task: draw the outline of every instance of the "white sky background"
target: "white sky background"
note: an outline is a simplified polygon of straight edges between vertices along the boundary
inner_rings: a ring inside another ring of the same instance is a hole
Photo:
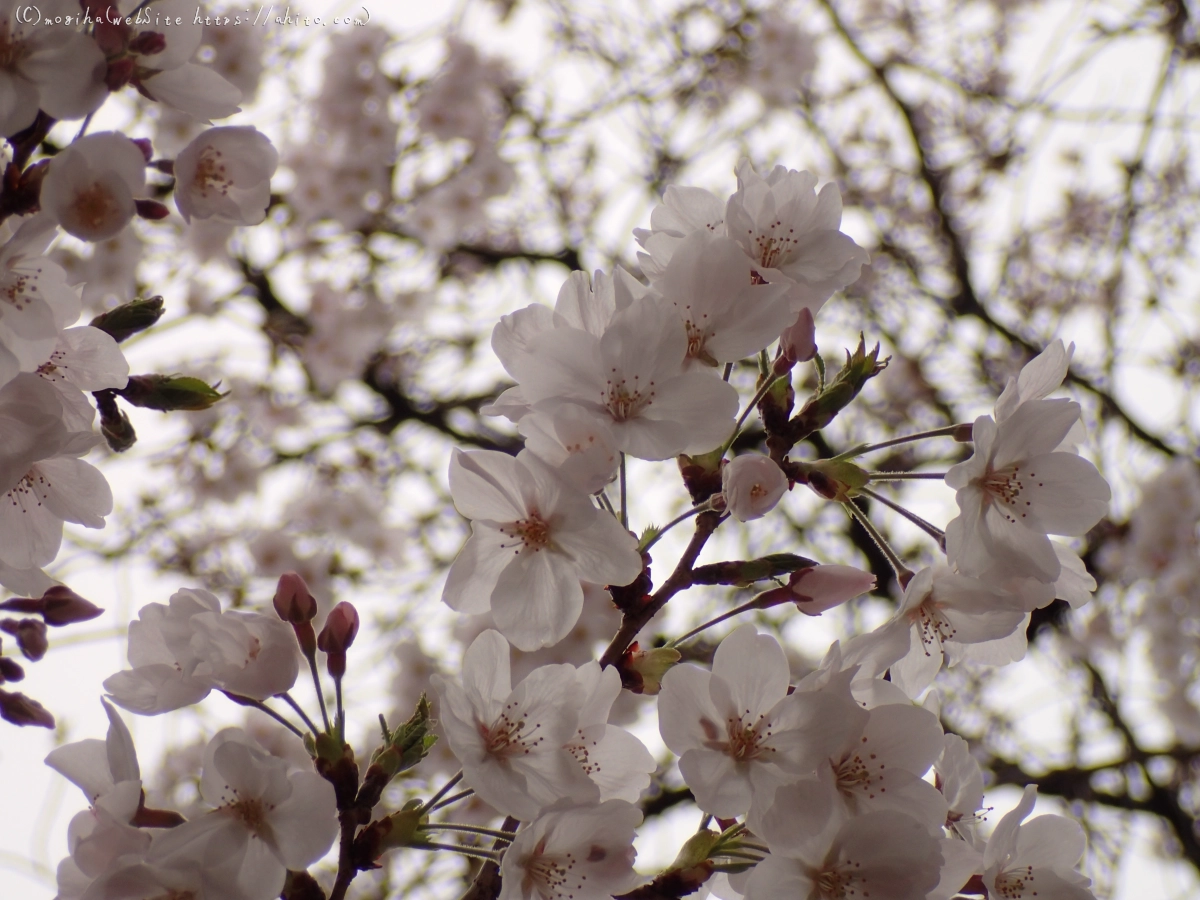
[[[124,666],[123,626],[145,602],[163,602],[178,585],[130,563],[115,568],[117,576],[71,584],[109,611],[99,620],[51,634],[51,649],[44,662],[26,666],[27,680],[19,687],[57,713],[71,740],[103,736],[108,724],[98,701],[99,680]],[[56,741],[41,729],[19,729],[0,725],[0,889],[0,900],[42,900],[54,896],[53,869],[66,852],[66,823],[85,804],[79,791],[46,768],[41,761]],[[1150,42],[1096,60],[1053,94],[1053,100],[1082,108],[1104,105],[1141,110],[1160,58],[1161,46]],[[198,717],[171,715],[148,719],[125,716],[135,736],[144,772],[151,771],[163,747],[241,720],[240,711],[217,696],[200,705]],[[1200,889],[1187,867],[1157,860],[1151,849],[1152,829],[1139,829],[1143,845],[1126,855],[1116,900],[1197,896]],[[1022,189],[994,212],[998,223],[1027,220],[1045,212],[1044,204],[1056,199],[1056,151],[1080,143],[1081,130],[1057,125],[1038,163],[1032,167]],[[1118,386],[1118,396],[1136,410],[1148,427],[1177,418],[1180,404],[1200,402],[1180,395],[1182,388],[1130,367]],[[1040,22],[1057,17],[1057,28],[1041,26],[1017,42],[1024,62],[1016,71],[1032,78],[1045,69],[1047,55],[1065,51],[1059,42],[1088,7],[1083,2],[1061,2],[1039,12]],[[519,10],[507,27],[479,26],[491,18],[480,1],[463,20],[466,37],[511,59],[513,46],[521,46],[533,71],[541,35]],[[426,2],[367,2],[372,18],[402,35],[427,35],[466,5]],[[1036,665],[1023,665],[1013,671],[1011,703],[1028,710],[1027,728],[1050,732],[1062,727],[1055,699],[1041,696]],[[1138,136],[1128,122],[1105,128],[1086,126],[1087,141],[1099,172],[1113,159],[1128,157]],[[228,119],[228,124],[255,124],[267,132],[287,118],[293,98],[260,95],[259,113]],[[949,492],[930,487],[912,507],[935,522],[953,516]],[[630,221],[631,206],[613,202],[611,247],[632,245],[628,227],[648,225],[645,219]],[[645,870],[668,863],[678,845],[676,835],[660,841],[645,841],[641,860]],[[360,5],[312,1],[290,5],[327,18],[362,11]],[[1084,316],[1062,326],[1060,336],[1079,341],[1081,354],[1097,324]],[[996,809],[992,822],[1017,801],[1016,791],[996,791],[986,797]],[[355,695],[383,690],[389,673],[378,666],[371,689],[357,681]],[[732,183],[731,163],[725,159],[713,162],[715,183]],[[1149,327],[1132,335],[1151,354],[1160,336]],[[138,429],[145,439],[169,426],[167,419],[155,417]],[[802,636],[820,651],[821,628],[810,620]],[[666,822],[690,829],[696,824],[691,814],[666,816]],[[158,341],[146,351],[165,355],[176,336]],[[1187,96],[1172,100],[1176,110],[1196,109]],[[679,547],[664,539],[660,553],[668,559]],[[110,475],[120,504],[123,486]],[[547,285],[547,299],[552,299],[558,285]],[[779,162],[796,167],[800,163],[780,156]],[[69,570],[73,560],[64,558],[58,565]],[[314,62],[312,81],[320,76]]]

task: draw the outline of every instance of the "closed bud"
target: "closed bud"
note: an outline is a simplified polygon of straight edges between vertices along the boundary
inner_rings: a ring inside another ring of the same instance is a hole
[[[815,616],[874,589],[877,581],[873,574],[849,566],[835,565],[815,565],[797,570],[791,575],[787,586],[766,591],[753,599],[753,608],[765,609],[791,601],[806,615]]]
[[[14,660],[8,657],[0,657],[0,682],[17,682],[22,680],[25,676],[23,668]]]
[[[817,349],[815,341],[815,323],[811,311],[805,308],[800,313],[795,323],[783,332],[780,338],[781,355],[774,363],[776,374],[783,374],[788,371],[798,362],[806,362],[814,357]]]
[[[150,374],[129,377],[127,386],[115,392],[135,406],[163,411],[188,410],[193,411],[208,409],[225,396],[200,379],[187,376]]]
[[[20,693],[12,693],[0,690],[0,717],[14,725],[23,726],[32,725],[49,728],[53,728],[55,724],[54,716],[38,702]]]
[[[48,648],[47,627],[42,621],[30,618],[19,620],[16,630],[12,632],[24,656],[31,661],[38,661],[43,658]]]
[[[167,218],[170,214],[169,208],[163,204],[157,201],[145,199],[136,199],[134,200],[136,214],[141,218],[152,221],[157,221]]]
[[[317,638],[317,647],[327,654],[327,668],[331,677],[339,680],[345,672],[346,662],[346,652],[353,643],[359,627],[359,619],[356,609],[350,604],[343,601],[338,603],[330,613],[323,628]]]
[[[93,319],[89,324],[107,333],[119,343],[136,333],[140,332],[153,325],[160,319],[164,312],[162,296],[155,296],[147,299],[137,299],[108,311]]]
[[[317,615],[317,602],[311,594],[305,581],[300,575],[294,572],[287,572],[280,576],[273,602],[274,608],[281,619],[293,625],[310,622]]]
[[[40,601],[42,605],[40,613],[47,626],[59,627],[93,619],[101,615],[104,611],[65,586],[59,585],[47,590]]]
[[[130,41],[129,50],[133,53],[141,55],[153,55],[163,52],[167,45],[166,37],[160,32],[144,31],[139,33]]]

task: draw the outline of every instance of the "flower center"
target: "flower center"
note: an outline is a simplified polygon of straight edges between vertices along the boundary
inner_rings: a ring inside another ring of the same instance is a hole
[[[1010,509],[1002,510],[1002,514],[1009,521],[1014,523],[1027,517],[1028,509],[1032,505],[1030,500],[1021,500],[1022,494],[1035,485],[1036,474],[1031,472],[1027,476],[1021,473],[1021,463],[1003,468],[989,471],[977,482],[984,493],[985,501],[993,501]],[[1044,487],[1043,483],[1037,482],[1036,487]]]
[[[786,261],[798,244],[798,239],[794,237],[795,229],[790,227],[786,233],[782,233],[782,221],[777,219],[763,232],[753,236],[752,241],[755,257],[764,268],[774,268],[779,261]]]
[[[932,598],[928,598],[907,614],[910,623],[916,626],[923,645],[926,656],[931,656],[931,647],[940,647],[942,643],[953,639],[958,629],[952,624],[941,609],[933,602]]]
[[[559,857],[544,856],[544,840],[538,844],[532,856],[524,862],[523,894],[528,897],[535,896],[548,900],[572,897],[574,893],[582,888],[586,876],[580,872],[572,879],[572,872],[576,864],[573,853],[568,852]]]
[[[740,716],[728,718],[726,724],[727,742],[708,741],[709,748],[723,750],[736,761],[749,761],[774,752],[774,748],[766,745],[773,732],[765,716],[759,716],[752,724],[748,724],[751,711],[747,710]]]
[[[524,519],[509,523],[501,528],[501,533],[508,537],[517,539],[512,543],[507,543],[500,545],[506,549],[516,547],[515,553],[519,553],[523,548],[529,548],[536,552],[551,545],[551,526],[535,509]]]
[[[267,827],[267,814],[274,808],[268,806],[259,798],[246,798],[237,800],[228,804],[224,807],[231,815],[240,820],[251,833],[257,836],[262,837]]]
[[[545,739],[537,734],[541,729],[541,723],[528,723],[521,712],[514,703],[510,703],[493,723],[489,726],[480,725],[480,733],[484,740],[487,752],[501,759],[506,759],[517,756],[527,755],[535,750]]]
[[[611,379],[606,382],[606,389],[601,400],[615,421],[623,422],[639,416],[644,408],[651,404],[655,395],[655,383],[651,380],[644,390],[640,385],[640,376],[634,375],[632,386],[625,377],[615,381]],[[611,372],[615,378],[618,373],[614,367]]]
[[[854,874],[847,870],[852,865],[848,862],[834,868],[824,870],[817,875],[815,881],[821,900],[845,900],[862,896],[869,896],[864,892],[860,892],[855,889],[855,881]]]
[[[120,209],[110,190],[98,182],[76,194],[73,205],[73,210],[78,221],[89,229],[98,229],[111,219],[120,215]]]
[[[1028,866],[998,874],[995,881],[996,891],[996,897],[1005,900],[1021,900],[1021,898],[1033,897],[1037,894],[1032,866]]]
[[[30,295],[36,293],[36,277],[31,277],[27,275],[5,272],[0,283],[0,298],[7,302],[17,311],[23,310],[30,303]],[[34,285],[29,285],[32,280]]]
[[[226,174],[226,168],[222,161],[222,153],[211,146],[207,146],[202,152],[198,161],[195,174],[193,178],[193,187],[201,196],[207,199],[210,187],[223,196],[227,194],[232,181]]]

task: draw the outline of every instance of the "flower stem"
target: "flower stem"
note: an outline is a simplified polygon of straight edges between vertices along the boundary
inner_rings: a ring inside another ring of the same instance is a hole
[[[844,501],[842,504],[850,515],[860,524],[873,540],[890,563],[902,587],[906,587],[913,574],[901,561],[890,545],[883,536],[870,521],[868,516],[852,501]]]
[[[262,702],[242,695],[237,695],[226,691],[221,692],[239,705],[248,706],[259,710],[267,714],[302,739],[304,734],[299,728],[280,714]]]
[[[315,655],[308,655],[308,661],[317,696],[326,733],[331,733],[332,730],[330,725],[316,661]]]
[[[733,368],[734,363],[726,363],[724,367],[722,379],[727,383],[730,379]]]
[[[674,648],[705,630],[743,612],[758,608],[754,599],[744,604],[726,612],[693,629],[682,636],[669,642],[664,646]]]
[[[426,815],[436,807],[437,802],[443,798],[449,790],[453,788],[463,777],[463,773],[461,769],[457,774],[452,777],[435,795],[420,808],[419,813],[422,816]]]
[[[445,844],[436,842],[427,842],[418,844],[409,844],[413,849],[436,850],[446,850],[467,856],[481,859],[491,862],[499,862],[499,856],[489,850],[470,848],[460,845]]]
[[[952,425],[941,428],[912,434],[873,444],[860,445],[835,457],[835,459],[850,459],[857,456],[885,448],[936,437],[951,436],[963,426],[959,425]]]
[[[429,812],[436,811],[475,794],[473,789],[468,789],[454,794],[438,802],[429,809]]]
[[[628,528],[627,488],[626,473],[626,457],[624,452],[620,452],[619,475],[620,503],[620,514],[619,519],[623,528]]]
[[[288,692],[284,692],[276,696],[283,698],[301,718],[312,733],[315,738],[319,731],[317,727],[294,698]]]
[[[944,551],[945,537],[944,531],[879,493],[861,487],[858,492],[873,499],[897,512],[935,539]]]
[[[869,472],[868,475],[871,481],[921,480],[942,480],[946,477],[946,473],[904,472]]]
[[[427,823],[419,826],[419,830],[439,830],[459,832],[479,835],[506,840],[511,839],[511,834],[496,829],[459,823]]]
[[[343,706],[342,687],[341,678],[335,678],[336,715],[337,735],[339,741],[344,741],[344,734],[345,718]]]
[[[688,510],[671,520],[659,529],[657,533],[641,548],[644,551],[655,545],[666,531],[697,514],[712,510],[711,499]]]

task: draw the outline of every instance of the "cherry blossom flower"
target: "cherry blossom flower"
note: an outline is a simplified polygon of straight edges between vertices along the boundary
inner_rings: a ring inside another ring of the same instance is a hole
[[[745,900],[774,900],[781,897],[801,897],[810,900],[844,900],[851,897],[870,897],[879,900],[923,900],[939,881],[943,858],[939,841],[917,820],[895,810],[872,812],[849,818],[838,803],[833,789],[820,781],[807,781],[781,787],[762,819],[761,832],[772,852],[752,870],[745,886]]]
[[[86,136],[72,143],[52,160],[41,187],[41,205],[66,232],[83,240],[97,242],[113,237],[125,228],[135,213],[134,198],[144,193],[146,158],[142,150],[127,137],[117,132],[102,132]]]
[[[601,669],[598,663],[590,662],[577,668],[578,678],[584,694],[576,734],[565,746],[591,780],[600,788],[600,800],[620,799],[633,803],[639,799],[643,790],[649,786],[651,774],[657,769],[657,763],[641,741],[623,728],[609,723],[611,709],[621,692],[621,679],[615,667]]]
[[[208,679],[217,688],[261,701],[290,689],[297,678],[300,663],[297,643],[290,626],[278,618],[244,610],[228,610],[223,612],[205,611],[193,615],[188,623],[193,632],[190,642],[192,650],[200,660],[193,672],[194,677]]]
[[[602,420],[575,406],[562,406],[551,411],[529,414],[522,417],[518,426],[526,441],[526,449],[556,469],[561,476],[582,492],[590,494],[599,492],[616,477],[619,464],[619,453],[611,428]]]
[[[78,318],[81,308],[78,292],[68,286],[63,268],[42,254],[57,232],[50,216],[37,216],[23,223],[0,249],[0,388],[21,372],[32,372],[53,353],[60,331]]]
[[[129,625],[127,655],[133,670],[116,673],[104,682],[104,688],[122,708],[143,715],[154,715],[198,702],[211,691],[212,681],[194,673],[202,661],[192,646],[192,617],[201,613],[220,613],[220,601],[210,593],[202,590],[182,589],[171,596],[168,605],[152,603],[141,608],[138,619]]]
[[[633,844],[636,827],[643,821],[640,810],[628,802],[613,799],[593,806],[559,805],[541,815],[519,831],[505,852],[501,867],[502,884],[499,900],[605,900],[631,890],[644,881],[632,868],[636,853]]]
[[[722,490],[729,514],[739,521],[745,522],[762,517],[772,510],[788,489],[788,478],[775,462],[765,455],[749,452],[737,456],[722,469]]]
[[[909,652],[893,666],[893,678],[913,697],[932,683],[942,664],[944,647],[948,644],[971,644],[998,640],[1014,633],[1029,611],[1022,596],[1008,590],[996,580],[981,580],[954,573],[944,566],[923,568],[909,582],[892,627],[908,629],[910,636]]]
[[[63,421],[68,428],[78,431],[90,430],[95,416],[95,410],[85,393],[109,388],[124,388],[128,381],[129,365],[117,343],[111,336],[97,328],[86,326],[67,329],[60,333],[55,347],[49,358],[37,368],[37,374],[56,388],[63,408]]]
[[[266,136],[252,127],[230,127],[209,128],[181,151],[175,161],[175,201],[184,220],[209,219],[241,225],[256,225],[264,220],[270,199],[270,180],[278,164],[278,153]]]
[[[524,451],[515,458],[496,451],[455,452],[450,467],[451,492],[458,511],[472,520],[472,534],[452,565],[443,593],[443,602],[461,613],[491,612],[497,628],[521,650],[554,644],[563,638],[579,618],[583,600],[580,580],[621,586],[635,579],[643,567],[634,539],[613,516],[593,506],[586,495],[571,486],[534,455]]]
[[[657,461],[682,453],[702,453],[713,449],[732,432],[738,401],[735,388],[705,371],[683,371],[688,339],[676,313],[653,296],[646,296],[614,314],[602,337],[571,327],[555,328],[538,334],[530,341],[529,351],[508,368],[520,385],[524,398],[537,410],[563,403],[575,404],[606,421],[612,429],[619,448],[635,457]]]
[[[170,865],[179,860],[202,865],[211,877],[229,885],[233,891],[264,900],[280,895],[288,869],[303,870],[323,856],[331,847],[339,829],[333,785],[313,771],[290,771],[287,762],[264,751],[240,728],[220,730],[206,748],[199,793],[214,810],[158,835],[146,858],[151,864]]]
[[[868,254],[849,237],[839,230],[842,212],[841,195],[836,185],[829,183],[816,192],[817,177],[808,172],[798,172],[777,165],[765,178],[758,174],[748,160],[742,159],[736,168],[738,189],[729,199],[724,219],[727,232],[754,262],[762,278],[770,283],[782,279],[791,285],[789,296],[795,314],[805,307],[815,314],[832,294],[857,280],[862,266],[869,262]]]
[[[151,836],[148,831],[135,827],[130,823],[139,805],[142,793],[140,781],[124,780],[96,799],[91,808],[76,814],[68,825],[67,840],[70,856],[58,866],[59,896],[64,898],[85,896],[92,880],[127,862],[140,860],[151,845]]]
[[[21,423],[12,432],[0,432],[0,489],[6,492],[0,496],[0,560],[17,570],[41,567],[54,559],[61,544],[64,520],[93,528],[104,528],[104,518],[113,508],[112,493],[101,472],[78,458],[102,440],[89,431],[68,431],[62,420],[62,407],[57,390],[36,376],[23,374],[0,390],[0,421],[12,417]]]
[[[1068,400],[1029,399],[1022,403],[1000,424],[987,415],[977,418],[973,426],[974,456],[948,470],[945,483],[956,490],[960,514],[946,526],[947,559],[966,575],[979,575],[1001,564],[1049,583],[1058,579],[1062,567],[1047,534],[1082,535],[1107,512],[1111,492],[1107,483],[1092,464],[1073,453],[1055,451],[1079,417],[1080,405]]]
[[[702,810],[724,818],[748,812],[752,802],[767,804],[780,783],[810,774],[853,734],[860,732],[869,715],[852,700],[847,685],[788,694],[789,669],[782,648],[772,636],[758,634],[750,623],[733,630],[717,648],[711,673],[689,663],[673,667],[663,678],[658,707],[660,731],[667,746],[680,757],[680,771]]]
[[[983,807],[983,778],[979,763],[971,756],[968,743],[956,734],[944,734],[942,754],[934,765],[937,778],[936,784],[946,799],[948,808],[946,825],[973,847],[981,850],[985,844],[976,833]]]
[[[940,837],[947,813],[946,801],[936,788],[922,779],[943,750],[943,732],[936,716],[924,709],[908,704],[887,704],[871,709],[863,729],[847,737],[818,770],[818,777],[835,788],[838,801],[843,805],[848,816],[859,816],[870,812],[892,810],[905,813],[923,824],[932,835]]]
[[[0,5],[0,82],[6,101],[0,117],[0,134],[11,136],[32,124],[40,107],[50,118],[66,120],[80,118],[98,109],[107,97],[108,91],[104,83],[105,57],[93,39],[83,31],[63,26],[50,26],[47,20],[66,15],[69,21],[79,18],[80,6],[72,0],[50,0],[39,5],[39,14],[35,20],[16,0],[5,0]]]
[[[983,882],[991,896],[1013,900],[1095,900],[1088,886],[1091,881],[1074,870],[1085,849],[1084,834],[1078,823],[1058,815],[1041,815],[1022,825],[1036,802],[1036,785],[1028,785],[1016,808],[1002,818],[989,838],[984,854]]]
[[[797,318],[786,297],[787,285],[767,284],[755,276],[753,265],[737,243],[723,236],[697,231],[682,239],[656,285],[662,294],[663,302],[672,305],[683,319],[688,339],[687,360],[713,366],[737,361],[761,351]]]
[[[481,798],[502,813],[529,821],[541,810],[564,798],[585,803],[599,800],[599,789],[589,778],[568,746],[576,737],[585,694],[574,667],[566,664],[539,667],[512,689],[508,645],[500,633],[489,629],[477,637],[464,654],[461,685],[437,674],[430,679],[440,699],[442,722],[452,749],[462,765],[465,781]]]

